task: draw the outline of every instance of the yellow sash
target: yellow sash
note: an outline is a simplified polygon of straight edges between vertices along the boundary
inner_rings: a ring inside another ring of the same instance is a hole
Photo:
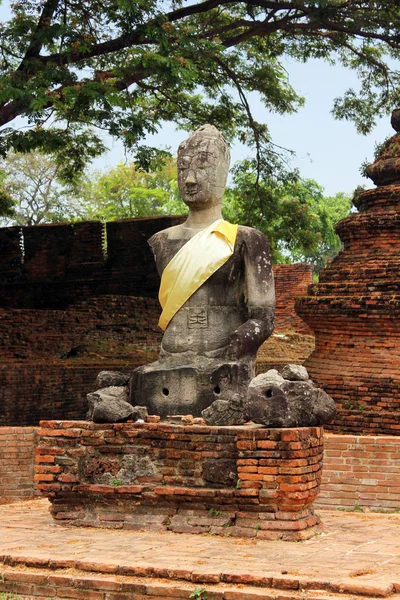
[[[166,266],[162,274],[159,292],[159,300],[163,310],[158,324],[164,332],[170,321],[176,313],[196,290],[233,255],[238,226],[219,219],[208,227],[194,235],[177,253]]]

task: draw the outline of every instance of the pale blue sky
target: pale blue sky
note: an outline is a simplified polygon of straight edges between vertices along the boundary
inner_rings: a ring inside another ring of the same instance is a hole
[[[294,150],[297,155],[292,164],[300,169],[301,176],[314,179],[324,186],[326,194],[331,195],[342,191],[350,194],[360,184],[372,188],[372,183],[360,175],[360,168],[365,159],[372,161],[375,145],[394,133],[390,125],[390,117],[382,118],[368,136],[360,136],[351,122],[335,121],[330,113],[334,99],[350,87],[357,89],[358,81],[354,73],[339,66],[331,66],[320,60],[313,60],[305,64],[286,61],[285,65],[292,85],[306,100],[305,106],[294,115],[283,116],[268,113],[253,94],[251,101],[252,109],[257,120],[266,123],[276,144]],[[175,154],[178,145],[187,136],[187,132],[177,131],[172,123],[166,123],[157,136],[150,136],[145,143],[161,147],[170,147]],[[124,155],[122,144],[111,139],[107,139],[108,152],[94,162],[94,167],[102,170],[131,158]],[[250,153],[249,149],[236,143],[231,150],[232,162],[247,157]],[[0,8],[1,21],[10,17],[9,0],[4,0]]]

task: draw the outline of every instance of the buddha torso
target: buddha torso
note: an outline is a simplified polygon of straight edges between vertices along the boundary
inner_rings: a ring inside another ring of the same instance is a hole
[[[232,334],[237,328],[248,320],[246,273],[249,267],[245,263],[245,258],[249,253],[249,242],[260,232],[243,226],[239,227],[233,255],[192,295],[171,320],[164,334],[162,342],[162,353],[172,354],[189,352],[211,357],[223,356]],[[160,275],[173,257],[195,233],[178,226],[159,232],[148,241],[154,253],[157,269]]]

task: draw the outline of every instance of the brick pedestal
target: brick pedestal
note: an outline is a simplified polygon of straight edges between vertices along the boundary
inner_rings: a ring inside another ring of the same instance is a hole
[[[137,530],[141,529],[190,533],[211,533],[216,535],[291,540],[309,539],[319,529],[320,520],[313,512],[312,504],[318,494],[322,472],[323,428],[261,429],[256,426],[224,427],[174,425],[165,423],[133,423],[98,425],[83,421],[47,421],[41,423],[36,463],[36,486],[52,502],[51,511],[54,518],[69,525]]]

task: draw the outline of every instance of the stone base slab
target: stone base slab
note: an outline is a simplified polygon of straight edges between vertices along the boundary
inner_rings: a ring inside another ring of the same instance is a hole
[[[55,520],[69,525],[134,530],[152,530],[264,539],[301,540],[311,538],[321,527],[319,518],[314,515],[312,505],[318,494],[322,474],[323,428],[264,429],[254,426],[223,427],[178,425],[165,423],[133,423],[98,425],[86,421],[73,422],[46,421],[41,423],[38,438],[36,473],[37,488],[52,501],[51,512]]]
[[[21,598],[62,600],[69,598],[85,600],[131,600],[138,599],[159,600],[166,597],[181,600],[192,598],[220,600],[280,600],[303,600],[308,597],[314,600],[355,600],[359,599],[378,600],[385,598],[399,600],[396,584],[392,584],[388,581],[375,582],[371,584],[360,583],[350,579],[340,581],[336,583],[326,581],[300,580],[296,577],[251,576],[244,573],[235,573],[221,574],[216,571],[207,573],[178,571],[169,573],[166,569],[161,570],[137,568],[125,568],[106,564],[84,563],[72,573],[64,565],[58,566],[56,561],[49,567],[38,560],[25,560],[31,564],[36,562],[37,568],[27,567],[23,561],[15,561],[6,556],[4,562],[0,560],[0,593],[16,595]]]

